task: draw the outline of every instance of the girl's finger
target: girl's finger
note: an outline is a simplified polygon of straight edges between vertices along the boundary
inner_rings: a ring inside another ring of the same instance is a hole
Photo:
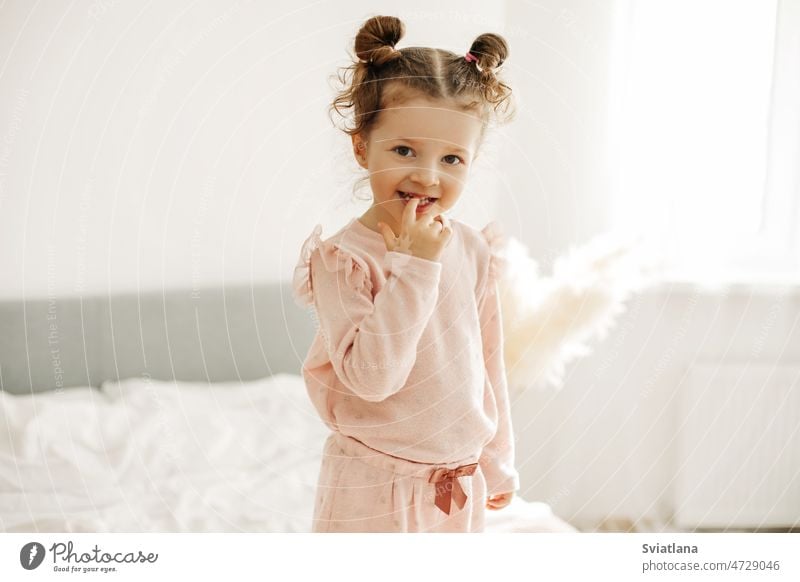
[[[416,209],[419,201],[420,200],[416,198],[412,198],[406,205],[403,212],[402,219],[403,225],[403,229],[406,232],[410,231],[413,226],[415,219]]]
[[[393,231],[389,226],[382,222],[378,222],[378,227],[380,230],[385,242],[388,249],[393,249],[395,245],[396,241],[396,237]]]
[[[444,226],[440,234],[445,240],[445,244],[448,245],[452,237],[453,232],[452,227],[448,225],[449,226]]]
[[[442,233],[449,235],[452,231],[451,223],[448,217],[441,213],[437,218],[439,218],[442,225]]]

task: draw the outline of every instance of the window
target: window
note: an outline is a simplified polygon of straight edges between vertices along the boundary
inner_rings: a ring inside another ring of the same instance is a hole
[[[612,221],[616,229],[642,231],[657,237],[671,264],[669,278],[681,279],[719,278],[749,281],[777,277],[800,278],[800,241],[798,235],[798,165],[800,146],[800,2],[793,0],[653,0],[646,2],[623,2],[618,17],[611,86]]]

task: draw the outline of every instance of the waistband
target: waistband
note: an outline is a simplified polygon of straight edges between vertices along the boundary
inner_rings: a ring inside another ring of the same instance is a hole
[[[355,438],[334,431],[328,440],[328,444],[338,445],[342,455],[348,458],[354,458],[376,467],[388,470],[395,474],[420,478],[434,484],[435,492],[434,505],[447,515],[451,514],[453,502],[460,510],[466,505],[467,497],[458,480],[459,477],[470,477],[480,470],[477,458],[464,460],[458,462],[434,464],[422,463],[393,456],[371,448]],[[325,454],[336,456],[335,451],[329,451]]]
[[[393,456],[387,453],[372,448],[357,439],[343,434],[335,430],[328,438],[334,440],[344,452],[345,456],[354,458],[376,467],[388,470],[401,475],[423,478],[427,481],[435,474],[440,474],[442,470],[460,469],[478,462],[479,454],[456,462],[429,464]]]

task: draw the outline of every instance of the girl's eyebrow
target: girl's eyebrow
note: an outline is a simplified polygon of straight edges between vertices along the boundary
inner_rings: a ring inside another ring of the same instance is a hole
[[[404,137],[389,138],[387,141],[402,141],[409,142],[415,144],[424,143],[430,141],[434,141],[441,142],[447,145],[447,148],[453,151],[469,155],[470,151],[462,147],[453,144],[444,140],[417,140],[412,138]]]

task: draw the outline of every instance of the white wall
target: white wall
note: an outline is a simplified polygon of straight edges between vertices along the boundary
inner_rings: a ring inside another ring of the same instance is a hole
[[[687,500],[679,496],[679,474],[686,459],[680,455],[681,431],[686,419],[681,413],[681,400],[689,398],[687,390],[711,390],[721,409],[737,386],[726,389],[692,386],[690,378],[691,367],[701,362],[733,363],[755,367],[799,366],[800,360],[800,293],[797,289],[759,288],[739,284],[719,294],[684,285],[667,285],[646,291],[633,298],[611,334],[603,342],[595,342],[594,353],[569,365],[562,390],[530,390],[513,399],[512,408],[517,448],[517,466],[521,476],[521,496],[548,502],[559,516],[585,531],[612,529],[639,531],[674,531],[674,518]],[[721,482],[718,474],[728,469],[739,478],[752,478],[737,471],[751,460],[752,448],[737,446],[736,452],[741,460],[741,466],[720,468],[715,457],[689,481],[689,489],[717,487],[721,507],[708,506],[709,514],[728,505],[721,500],[737,489],[732,480]],[[758,437],[772,430],[771,418],[791,414],[800,422],[800,411],[788,409],[784,400],[776,398],[766,418],[761,410],[733,427],[739,434]],[[744,496],[720,527],[727,530],[763,500],[753,488],[752,497]],[[795,471],[793,483],[779,481],[773,499],[776,504],[792,501],[797,508],[800,490]],[[782,455],[799,456],[796,434],[782,434],[771,458],[763,460],[768,466]],[[728,444],[724,435],[738,419],[708,417],[708,439]],[[753,395],[753,403],[767,385],[745,386]],[[796,521],[797,512],[784,516],[783,528]],[[764,513],[764,522],[749,522],[749,527],[768,527]],[[773,484],[774,474],[755,476]]]
[[[334,94],[328,81],[339,65],[347,64],[353,38],[363,20],[376,13],[396,14],[405,20],[408,34],[399,45],[429,44],[465,52],[478,33],[503,28],[503,4],[406,2],[400,11],[393,2],[352,3],[179,1],[152,4],[106,0],[68,5],[51,0],[35,4],[19,1],[3,4],[0,22],[0,270],[3,274],[0,296],[8,298],[74,295],[289,279],[302,241],[320,221],[327,237],[368,205],[350,200],[357,169],[348,150],[349,138],[332,126],[326,110]],[[455,216],[480,225],[495,209],[496,171],[492,141]]]
[[[508,230],[529,246],[532,254],[546,268],[566,249],[606,230],[609,209],[607,201],[610,185],[607,156],[609,94],[611,45],[616,1],[598,2],[584,0],[548,1],[541,2],[509,2],[509,20],[516,25],[509,34],[512,51],[513,86],[521,101],[518,120],[507,129],[501,166],[504,181],[500,217]]]
[[[71,295],[288,279],[302,241],[320,221],[327,236],[368,207],[352,198],[351,186],[359,172],[349,153],[347,137],[331,125],[326,111],[333,95],[329,78],[344,63],[359,25],[369,16],[386,12],[404,18],[408,33],[399,46],[426,44],[464,53],[478,33],[493,31],[506,35],[512,54],[503,70],[518,99],[518,120],[492,134],[455,216],[480,227],[493,217],[501,218],[509,232],[526,242],[546,267],[561,250],[603,230],[607,184],[605,156],[608,39],[615,2],[405,2],[337,3],[177,2],[146,5],[108,0],[66,5],[52,0],[32,5],[20,0],[3,5],[0,29],[0,268],[4,274],[0,297]]]

